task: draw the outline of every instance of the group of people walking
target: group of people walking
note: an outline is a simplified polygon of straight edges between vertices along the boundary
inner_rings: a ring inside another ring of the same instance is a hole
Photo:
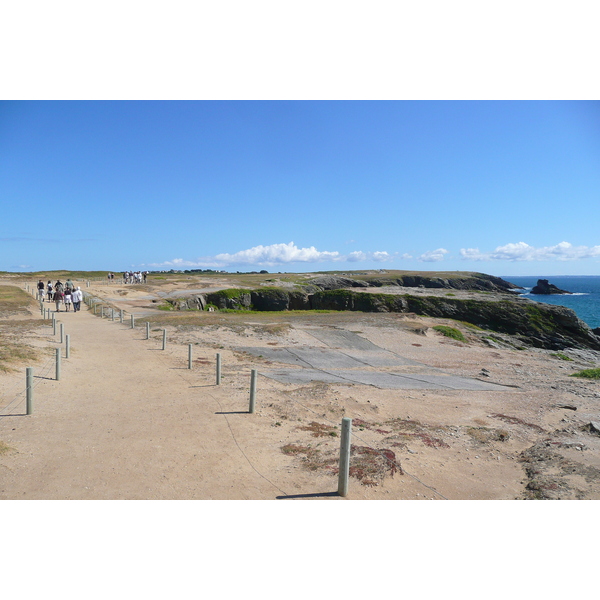
[[[70,312],[73,306],[73,312],[80,312],[80,306],[83,299],[83,293],[80,287],[75,287],[72,281],[69,278],[64,284],[58,279],[54,285],[49,280],[46,287],[41,279],[37,284],[38,292],[38,298],[42,303],[46,295],[48,302],[54,302],[56,306],[56,312],[60,312],[60,305],[64,304],[65,308],[65,312]]]
[[[142,272],[138,271],[139,272],[123,272],[123,283],[127,284],[140,283],[146,283],[147,279],[148,272],[146,271]]]

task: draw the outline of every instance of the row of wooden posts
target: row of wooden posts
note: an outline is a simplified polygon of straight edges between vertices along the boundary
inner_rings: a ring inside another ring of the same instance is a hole
[[[338,482],[338,495],[345,497],[348,492],[349,468],[350,460],[352,419],[344,417],[341,424],[341,435]],[[59,324],[60,344],[65,344],[65,359],[70,358],[70,336],[64,332],[64,324],[56,322],[56,314],[45,308],[42,301],[40,301],[40,309],[44,319],[52,319],[53,335],[57,335],[57,326]],[[26,370],[26,414],[30,416],[33,412],[33,368],[29,366]],[[252,368],[250,384],[249,414],[255,413],[258,371]],[[55,348],[55,379],[59,382],[61,373],[61,348]],[[222,366],[221,353],[216,353],[216,385],[221,385],[221,378]],[[91,305],[96,316],[98,303],[101,310],[100,316],[104,319],[104,305],[92,299]],[[193,364],[192,357],[192,350],[193,344],[188,344],[188,369],[192,369]],[[162,329],[162,350],[166,349],[167,340],[166,329]],[[150,339],[150,323],[146,321],[146,340]],[[131,329],[135,328],[135,316],[131,314]],[[84,302],[89,305],[90,295],[84,293]],[[124,311],[120,310],[119,320],[124,323]],[[115,311],[111,307],[111,320],[115,321]],[[37,292],[37,288],[34,293],[27,285],[26,289],[35,296]]]

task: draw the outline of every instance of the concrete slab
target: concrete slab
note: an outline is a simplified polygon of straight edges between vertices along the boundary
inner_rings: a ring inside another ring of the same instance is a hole
[[[261,375],[273,379],[282,383],[305,384],[317,381],[328,383],[368,385],[384,389],[415,389],[491,391],[506,391],[507,387],[474,379],[463,378],[450,375],[429,375],[425,374],[411,375],[400,373],[379,372],[355,370],[333,370],[325,371],[302,368],[304,369],[279,369],[260,371]]]
[[[420,365],[420,363],[399,356],[381,349],[365,351],[328,349],[311,347],[277,348],[243,347],[239,350],[277,362],[304,366],[308,368],[329,369],[376,367],[387,367],[413,365]]]
[[[450,375],[439,369],[400,356],[377,346],[368,340],[350,331],[318,328],[304,328],[306,332],[329,346],[328,348],[304,346],[283,348],[265,347],[244,347],[238,349],[274,362],[293,365],[297,368],[287,369],[283,368],[261,370],[261,375],[284,383],[303,384],[315,381],[364,385],[387,389],[424,389],[447,390],[504,391],[507,387],[489,382]],[[394,372],[373,370],[374,368],[405,367]]]

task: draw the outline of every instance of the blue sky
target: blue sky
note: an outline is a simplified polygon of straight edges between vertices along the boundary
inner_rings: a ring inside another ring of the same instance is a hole
[[[231,271],[266,270],[273,272],[380,269],[473,270],[496,274],[600,274],[600,101],[4,101],[0,103],[0,196],[3,208],[0,229],[0,270],[85,269],[162,269],[211,268]]]

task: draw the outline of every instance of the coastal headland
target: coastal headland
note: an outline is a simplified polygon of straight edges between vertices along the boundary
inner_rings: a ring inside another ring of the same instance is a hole
[[[569,309],[521,298],[512,283],[482,273],[379,271],[293,274],[196,272],[151,273],[146,284],[123,284],[119,274],[56,272],[0,275],[0,387],[5,390],[0,399],[0,498],[88,499],[343,499],[335,494],[341,418],[353,419],[349,499],[600,499],[600,389],[596,380],[571,376],[599,366],[600,338]],[[58,382],[47,368],[60,341],[30,293],[36,282],[70,278],[86,293],[87,306],[79,313],[55,313],[70,337],[71,352]],[[18,395],[25,368],[37,369],[35,412],[25,416]],[[251,369],[259,372],[257,411],[248,413],[248,388]],[[221,382],[215,383],[215,355],[223,361]]]

